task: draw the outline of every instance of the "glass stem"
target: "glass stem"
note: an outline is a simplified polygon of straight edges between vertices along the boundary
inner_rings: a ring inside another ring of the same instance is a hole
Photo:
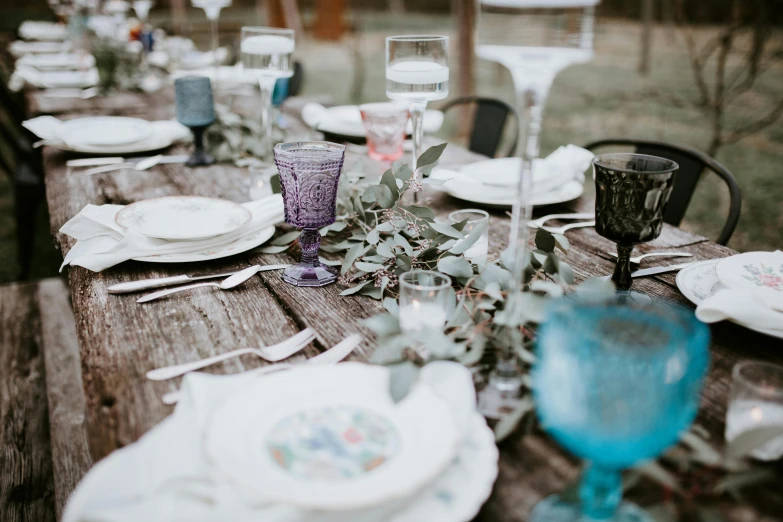
[[[219,16],[210,17],[211,27],[211,35],[212,57],[214,72],[214,79],[213,86],[216,91],[218,87],[219,64],[217,58],[217,51],[219,44],[218,22]]]
[[[310,266],[317,266],[320,264],[319,257],[319,250],[321,239],[320,232],[316,229],[304,229],[299,238],[299,242],[302,252],[300,264],[306,264]]]
[[[412,126],[412,135],[413,147],[411,169],[416,173],[416,165],[418,158],[422,153],[423,129],[423,119],[426,106],[426,102],[415,101],[410,103],[409,107]],[[418,194],[413,192],[413,199],[414,203],[418,203]],[[419,175],[415,174],[413,178],[420,182]]]
[[[264,155],[265,159],[270,158],[272,153],[272,99],[276,78],[263,77],[259,79],[259,84],[261,95],[261,117],[262,137],[264,148]]]
[[[204,147],[204,142],[203,138],[206,127],[200,126],[198,127],[193,127],[192,129],[194,140],[194,146],[196,154],[203,154],[205,150]]]
[[[525,84],[524,75],[521,71],[511,71],[516,89],[517,109],[519,116],[519,138],[517,146],[517,155],[522,158],[520,175],[517,185],[517,193],[513,207],[508,248],[512,249],[512,274],[514,279],[513,294],[521,292],[524,285],[524,271],[526,264],[526,248],[529,231],[528,224],[532,215],[532,201],[533,181],[532,170],[533,160],[539,156],[539,139],[542,123],[543,109],[551,82],[540,82],[536,85]]]
[[[594,464],[589,464],[583,474],[579,491],[582,513],[587,520],[608,520],[613,517],[622,499],[622,477],[620,471],[603,468]]]
[[[614,273],[612,279],[618,290],[630,290],[632,283],[630,258],[633,251],[633,245],[627,246],[629,245],[618,244],[617,247],[618,257]]]

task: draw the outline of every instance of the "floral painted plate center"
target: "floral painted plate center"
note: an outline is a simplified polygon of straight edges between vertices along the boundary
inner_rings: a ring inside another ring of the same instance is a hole
[[[325,480],[356,478],[382,466],[397,454],[400,448],[400,436],[390,420],[370,410],[349,406],[331,406],[317,409],[301,410],[280,420],[270,431],[266,442],[269,453],[278,466],[299,478]]]

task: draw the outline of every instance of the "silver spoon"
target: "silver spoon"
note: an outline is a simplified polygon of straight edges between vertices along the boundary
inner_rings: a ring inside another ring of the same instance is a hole
[[[254,265],[238,272],[219,283],[211,282],[201,283],[150,293],[138,299],[136,303],[141,303],[151,301],[175,293],[191,289],[210,286],[225,290],[231,289],[243,283],[260,271],[262,267],[258,265]]]
[[[652,252],[654,253],[649,253],[630,258],[630,262],[633,264],[639,264],[644,258],[651,257],[665,256],[670,257],[691,257],[694,255],[690,253],[676,252]],[[618,256],[616,252],[610,252],[608,253],[614,257]]]

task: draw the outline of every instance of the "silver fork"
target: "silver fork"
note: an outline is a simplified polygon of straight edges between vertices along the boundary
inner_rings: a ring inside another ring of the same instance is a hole
[[[548,215],[531,221],[527,224],[531,228],[541,228],[545,222],[556,219],[564,220],[569,219],[590,219],[594,218],[594,212],[585,212],[581,213],[557,214]]]
[[[246,354],[254,354],[267,361],[276,362],[291,356],[299,351],[315,339],[316,333],[311,328],[307,328],[287,340],[277,344],[259,348],[244,348],[192,362],[160,368],[149,371],[146,375],[148,379],[157,381],[170,379],[211,365],[229,359]]]
[[[690,253],[676,252],[653,252],[629,258],[632,264],[638,264],[644,259],[648,257],[656,257],[660,256],[675,257],[691,257],[694,255]],[[618,257],[618,254],[615,252],[609,252],[607,253],[614,257]]]
[[[567,231],[571,229],[578,228],[591,227],[595,226],[595,221],[590,221],[586,222],[574,223],[558,227],[539,227],[553,234],[557,234],[562,235]]]
[[[244,373],[256,376],[294,368],[300,366],[314,366],[335,364],[346,358],[359,345],[362,340],[362,336],[358,334],[352,334],[336,345],[329,349],[319,354],[300,363],[282,363],[261,367]],[[180,390],[164,394],[162,398],[163,403],[169,405],[175,404],[179,401],[181,394]]]

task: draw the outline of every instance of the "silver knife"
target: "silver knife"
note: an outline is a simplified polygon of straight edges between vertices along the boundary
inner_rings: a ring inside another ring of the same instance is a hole
[[[71,167],[92,167],[125,164],[136,164],[144,160],[149,159],[149,157],[132,157],[128,158],[120,157],[96,157],[94,158],[86,158],[70,160],[66,161],[66,166]],[[162,156],[159,161],[160,164],[181,163],[185,162],[190,157],[186,155],[174,155],[170,156]]]
[[[120,283],[107,287],[108,292],[114,294],[129,293],[152,288],[156,288],[181,284],[202,280],[228,277],[238,272],[236,272],[197,276],[183,275],[163,278],[147,279],[131,282]],[[278,264],[276,265],[267,265],[262,267],[260,271],[267,271],[288,268],[291,264]]]
[[[692,262],[673,265],[649,268],[637,270],[631,273],[632,278],[642,277],[664,273],[668,272],[677,271],[686,267],[694,263]]]

